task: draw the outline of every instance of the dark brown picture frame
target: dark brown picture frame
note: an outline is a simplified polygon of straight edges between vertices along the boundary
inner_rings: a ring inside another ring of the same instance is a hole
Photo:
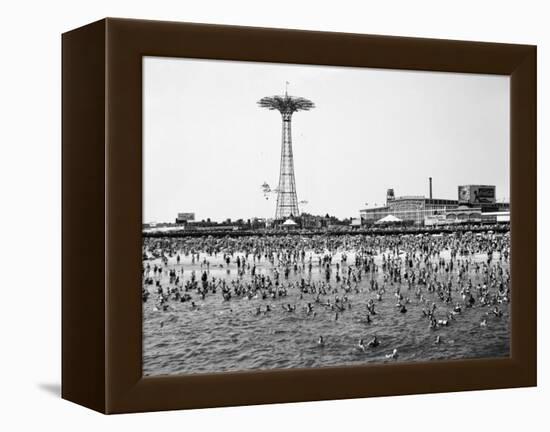
[[[108,18],[62,35],[63,94],[62,99],[62,218],[62,397],[103,413],[115,413],[349,398],[533,386],[537,383],[536,344],[536,46],[271,29],[118,19]],[[142,56],[158,56],[453,72],[510,75],[511,119],[511,222],[512,244],[511,357],[504,359],[487,359],[309,369],[298,369],[142,378],[141,230],[142,224]]]

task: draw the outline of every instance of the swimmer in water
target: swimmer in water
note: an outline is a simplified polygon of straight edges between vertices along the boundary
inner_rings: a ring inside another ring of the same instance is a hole
[[[484,319],[480,322],[480,326],[482,327],[486,327],[487,325],[487,321],[488,320]]]
[[[396,350],[395,348],[391,354],[387,354],[385,357],[389,359],[396,359],[398,356],[397,348]]]
[[[441,337],[438,335],[436,338],[435,342],[436,344],[440,344],[441,342]]]
[[[380,343],[376,336],[376,334],[372,340],[368,342],[368,347],[374,348],[378,346],[379,346]]]
[[[324,339],[322,335],[320,335],[317,344],[320,347],[324,347],[325,345]]]
[[[358,342],[357,347],[363,352],[367,351],[366,350],[366,347],[365,347],[363,339],[361,338]]]
[[[283,306],[283,308],[285,311],[291,313],[289,312],[294,312],[296,307],[295,305],[293,306],[292,307],[289,303],[285,306]]]

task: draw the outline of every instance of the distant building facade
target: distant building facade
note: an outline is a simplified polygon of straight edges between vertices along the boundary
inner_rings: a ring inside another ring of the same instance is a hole
[[[427,198],[423,196],[406,196],[396,197],[393,189],[387,189],[386,206],[368,208],[360,210],[361,224],[370,225],[391,214],[406,223],[417,225],[432,225],[465,222],[480,222],[485,220],[483,213],[500,212],[509,212],[509,203],[496,203],[496,187],[487,185],[466,185],[458,187],[458,200]],[[430,196],[431,194],[431,177],[430,179]]]
[[[187,224],[187,223],[195,221],[195,213],[191,212],[187,212],[183,213],[178,213],[176,220],[175,219],[176,224]]]
[[[457,200],[436,199],[432,199],[421,196],[409,196],[395,197],[393,189],[389,189],[387,194],[386,205],[382,207],[370,208],[360,210],[360,214],[362,223],[369,225],[391,214],[405,222],[416,224],[423,224],[425,218],[444,213],[447,209],[456,209],[459,205]]]

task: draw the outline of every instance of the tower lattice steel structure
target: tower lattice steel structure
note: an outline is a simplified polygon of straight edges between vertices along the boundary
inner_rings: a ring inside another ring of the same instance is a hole
[[[281,148],[280,171],[277,196],[277,202],[275,216],[276,220],[286,218],[299,216],[298,202],[297,198],[294,169],[291,130],[291,119],[294,112],[301,111],[307,111],[315,107],[313,102],[305,98],[289,96],[285,90],[285,96],[279,95],[269,97],[265,97],[258,101],[258,106],[272,110],[277,110],[281,113],[282,119],[282,139]]]

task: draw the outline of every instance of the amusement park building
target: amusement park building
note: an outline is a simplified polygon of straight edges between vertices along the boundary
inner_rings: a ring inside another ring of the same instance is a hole
[[[431,197],[431,177],[430,179],[430,197],[418,196],[407,196],[395,197],[393,189],[388,189],[386,199],[386,206],[370,208],[360,210],[361,221],[362,225],[369,225],[391,214],[406,223],[418,225],[429,225],[470,221],[475,222],[480,222],[487,219],[489,215],[495,212],[509,212],[509,203],[497,203],[495,199],[495,186],[481,186],[475,185],[459,186],[459,196],[457,200],[441,199],[435,199]],[[487,198],[483,197],[482,193],[487,194]],[[470,198],[469,189],[473,191]],[[468,188],[468,194],[464,191]]]

